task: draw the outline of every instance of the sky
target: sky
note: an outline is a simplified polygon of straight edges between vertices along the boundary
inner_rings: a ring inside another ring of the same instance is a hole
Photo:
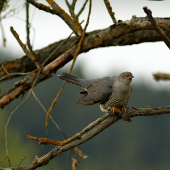
[[[152,74],[154,73],[161,72],[170,73],[169,60],[170,62],[170,52],[167,46],[162,42],[158,42],[156,43],[146,43],[128,46],[102,48],[94,49],[86,53],[80,54],[77,60],[77,64],[81,63],[86,76],[90,79],[99,77],[117,75],[124,71],[131,71],[135,77],[133,83],[139,83],[144,82],[148,84],[152,84],[156,89],[165,88],[169,88],[169,82],[159,81],[161,82],[156,82],[153,78]],[[61,39],[65,39],[71,32],[70,28],[57,16],[41,11],[30,5],[30,19],[32,28],[31,31],[31,40],[34,50],[40,49]],[[143,10],[143,6],[147,6],[151,10],[154,17],[170,17],[169,6],[170,8],[170,0],[160,1],[134,0],[110,0],[111,5],[117,20],[130,20],[134,14],[138,17],[145,17],[146,15]],[[7,41],[6,47],[2,47],[2,39],[0,42],[0,50],[7,52],[14,58],[22,57],[24,54],[22,50],[10,31],[10,26],[13,26],[18,33],[21,39],[24,43],[26,42],[25,13],[25,9],[24,8],[14,17],[10,17],[2,20],[2,23]],[[92,10],[90,18],[90,22],[87,29],[87,32],[107,28],[113,24],[105,6],[103,0],[92,0]],[[18,7],[23,4],[24,0],[11,0],[9,9],[1,14],[2,17],[8,10]],[[80,22],[87,19],[88,10],[89,4],[87,4],[85,10],[80,17]],[[65,1],[59,1],[55,0],[65,11],[69,13]],[[79,0],[76,7],[76,14],[80,7],[83,0]],[[39,0],[38,2],[48,5],[45,0]],[[69,68],[71,62],[64,67]],[[84,26],[86,22],[82,24]],[[1,32],[0,34],[0,40],[1,38]]]

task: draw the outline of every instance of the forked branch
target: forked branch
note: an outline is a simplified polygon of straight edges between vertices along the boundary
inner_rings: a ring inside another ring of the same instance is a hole
[[[9,169],[14,170],[32,170],[42,166],[46,165],[50,160],[66,151],[67,151],[77,146],[78,146],[94,137],[95,136],[117,121],[122,119],[124,115],[124,111],[122,111],[114,115],[112,115],[109,113],[107,113],[95,121],[93,122],[80,132],[75,135],[67,140],[63,141],[56,141],[56,145],[57,143],[62,146],[57,146],[51,150],[51,151],[40,157],[36,157],[32,163],[31,164],[24,167],[14,167]],[[150,116],[166,114],[170,113],[170,106],[165,106],[167,107],[161,107],[153,108],[147,107],[149,108],[136,108],[126,109],[128,118],[132,118],[138,116]],[[5,170],[5,168],[0,168],[0,170]],[[36,140],[38,140],[39,141],[40,140],[36,138]],[[77,136],[79,137],[77,139],[76,135]],[[79,134],[81,134],[82,135],[77,135]]]

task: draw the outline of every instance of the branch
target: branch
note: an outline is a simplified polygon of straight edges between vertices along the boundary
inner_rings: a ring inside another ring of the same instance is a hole
[[[112,10],[112,8],[110,4],[109,0],[104,0],[104,2],[108,11],[108,12],[110,15],[114,24],[118,23],[117,22],[115,16],[115,14]]]
[[[26,26],[27,40],[27,44],[29,49],[31,53],[35,56],[34,51],[33,53],[32,47],[30,41],[30,29],[29,16],[29,4],[30,3],[26,2]]]
[[[1,20],[0,22],[0,26],[2,34],[3,46],[6,47],[6,40],[3,26]]]
[[[112,44],[112,40],[122,35],[136,31],[143,30],[152,30],[153,28],[151,24],[144,18],[139,18],[141,19],[133,19],[129,21],[121,22],[106,29],[98,31],[97,33],[93,32],[89,34],[85,38],[82,44],[82,49],[81,47],[80,53],[86,52],[90,50],[95,48],[109,46],[109,44]],[[42,73],[39,77],[36,84],[48,78],[57,70],[73,59],[73,56],[77,48],[77,39],[72,46],[71,44],[71,48],[69,43],[69,45],[70,49],[69,49],[42,69]],[[0,96],[0,108],[1,108],[11,102],[11,101],[19,96],[29,90],[33,81],[35,77],[31,75],[20,81],[14,84],[16,85]],[[167,24],[167,19],[161,19],[157,19],[157,22],[161,24],[161,26],[165,31],[169,31],[170,22],[168,23]],[[13,68],[17,67],[11,63],[13,62],[9,62],[7,66],[11,64]],[[166,24],[162,24],[165,21],[166,20]]]
[[[69,140],[69,142],[65,142],[63,141],[62,146],[56,146],[56,147],[51,150],[51,151],[40,157],[36,157],[32,163],[31,164],[24,167],[14,167],[9,169],[14,170],[32,170],[42,166],[46,165],[50,160],[66,151],[67,151],[75,147],[84,143],[92,138],[101,132],[114,123],[123,118],[124,112],[125,111],[122,111],[116,114],[112,115],[111,115],[108,113],[107,113],[100,118],[98,119],[102,120],[101,123],[97,124],[93,123],[95,124],[95,126],[91,126],[90,130],[89,130],[84,133],[80,132],[77,134],[81,134],[82,133],[81,137],[77,139],[73,136],[74,140]],[[127,111],[128,118],[132,118],[138,116],[149,116],[160,115],[170,113],[170,106],[165,106],[167,107],[148,108],[133,108],[125,110]],[[58,144],[61,145],[61,143],[62,141],[58,141]],[[5,168],[0,168],[0,170],[5,170]],[[39,141],[39,138],[35,139]],[[103,120],[101,119],[103,116]],[[97,122],[97,121],[98,120],[94,121]],[[73,137],[69,138],[70,139]]]
[[[23,50],[23,51],[31,60],[38,69],[40,69],[40,67],[33,54],[27,50],[26,45],[22,43],[22,42],[19,37],[19,36],[15,30],[14,30],[12,26],[11,25],[10,29],[12,33],[16,39]]]
[[[145,42],[151,42],[162,41],[161,37],[155,31],[146,18],[138,18],[134,16],[131,20],[125,22],[132,22],[132,25],[134,28],[135,24],[137,28],[126,33],[126,29],[124,33],[118,35],[111,39],[109,37],[109,41],[103,41],[104,37],[98,37],[97,41],[98,40],[101,42],[99,47],[118,46],[137,44]],[[29,72],[30,72],[35,69],[35,67],[29,59],[25,56],[22,57],[14,60],[10,60],[8,67],[8,72],[11,73],[17,73],[22,72],[22,73]],[[51,44],[44,48],[39,50],[34,51],[36,55],[35,57],[37,62],[40,64],[51,54],[54,49],[56,49],[58,45],[64,41],[65,40],[61,40],[53,44]],[[57,50],[47,63],[49,63],[60,56],[62,54],[70,48],[76,43],[77,43],[77,37],[71,37],[61,48]],[[170,38],[169,26],[170,28],[170,19],[165,19],[157,18],[156,20],[158,24],[160,24],[162,29],[167,32],[166,33]],[[97,30],[92,32],[86,33],[91,39],[95,44],[95,37],[96,37],[109,28],[107,28],[103,30]],[[0,78],[4,76],[5,75],[4,71],[1,67],[1,65],[4,63],[0,63],[0,73]],[[3,78],[3,80],[9,79],[18,75],[16,74],[15,75],[11,75],[6,77],[7,78]],[[141,25],[143,25],[146,24],[146,28],[148,25],[148,28],[144,29],[140,29]],[[93,49],[93,47],[92,46],[89,50]],[[118,28],[114,27],[113,30]],[[82,51],[79,52],[82,53]]]
[[[92,4],[91,0],[90,0],[89,5],[89,10],[87,20],[84,28],[83,31],[82,35],[79,42],[77,46],[77,48],[73,56],[73,60],[68,73],[70,74],[73,68],[78,55],[80,52],[82,44],[84,40],[87,27],[88,26],[90,17]],[[48,133],[48,121],[49,115],[52,109],[55,105],[64,87],[66,82],[64,80],[64,83],[63,83],[61,88],[56,97],[53,101],[48,111],[48,114],[46,116],[46,125],[47,135]]]
[[[77,36],[81,36],[82,34],[82,29],[80,24],[75,17],[73,20],[63,9],[59,7],[57,3],[52,0],[46,0],[50,5],[53,9],[49,9],[51,8],[40,3],[37,3],[33,0],[28,0],[26,1],[30,3],[40,10],[42,10],[46,12],[48,12],[52,14],[58,15],[59,17],[63,19],[64,23],[65,21],[66,23]]]
[[[146,7],[143,7],[144,12],[147,14],[149,20],[154,28],[159,34],[162,38],[165,43],[168,47],[170,50],[170,41],[168,37],[166,35],[158,25],[154,19],[153,19],[152,15],[152,11],[145,6]]]
[[[154,78],[156,81],[163,80],[170,80],[170,74],[162,73],[157,73],[153,74]]]
[[[82,8],[81,8],[76,16],[78,18],[84,10],[86,5],[88,1],[89,0],[85,0],[84,4],[82,6]]]

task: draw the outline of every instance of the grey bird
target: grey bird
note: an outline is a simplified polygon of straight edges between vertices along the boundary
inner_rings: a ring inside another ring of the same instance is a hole
[[[86,90],[79,93],[83,95],[85,95],[75,104],[78,105],[92,105],[98,103],[100,104],[100,109],[105,112],[110,111],[120,111],[120,108],[122,108],[126,111],[125,107],[127,106],[128,102],[130,99],[132,91],[130,85],[131,81],[132,83],[132,78],[134,78],[133,74],[130,72],[122,72],[118,77],[114,76],[110,77],[105,77],[97,79],[86,80],[69,74],[67,73],[63,73],[60,75],[58,75],[59,78],[69,83],[82,87],[82,88]]]

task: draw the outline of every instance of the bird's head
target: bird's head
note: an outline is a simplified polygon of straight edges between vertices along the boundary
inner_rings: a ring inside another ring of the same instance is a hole
[[[126,84],[130,84],[132,82],[132,78],[134,78],[133,74],[130,72],[124,72],[119,75],[119,79],[120,81],[125,83]]]

